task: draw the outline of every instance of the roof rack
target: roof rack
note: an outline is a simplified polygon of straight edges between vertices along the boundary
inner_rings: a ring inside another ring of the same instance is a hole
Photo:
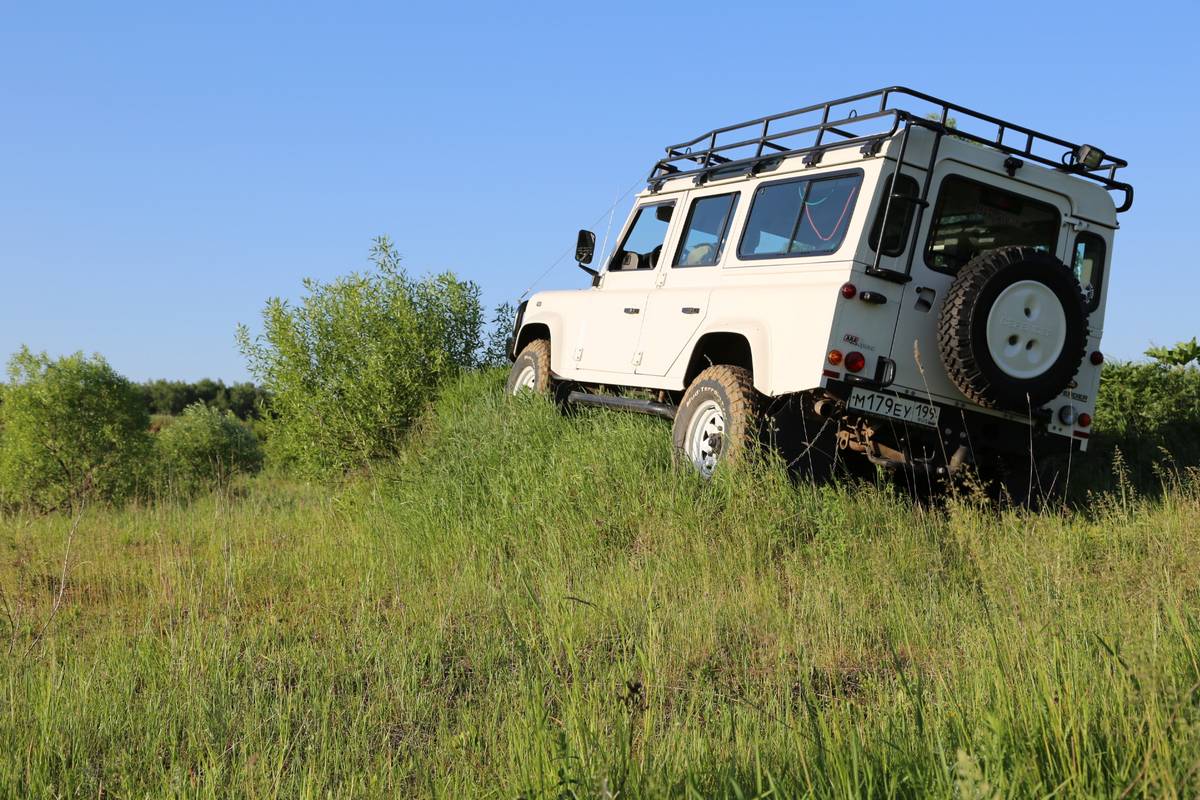
[[[1134,198],[1131,184],[1117,180],[1117,170],[1129,164],[1088,144],[1077,144],[904,87],[893,86],[711,130],[694,139],[667,147],[667,156],[656,162],[647,180],[655,191],[667,180],[690,175],[700,184],[715,176],[740,172],[756,173],[787,157],[803,155],[808,166],[818,163],[825,151],[860,145],[864,156],[876,155],[885,140],[903,129],[906,144],[909,129],[914,126],[933,130],[939,139],[945,134],[993,148],[1011,156],[1004,166],[1012,172],[1021,164],[1012,160],[1019,157],[1095,181],[1109,190],[1125,193],[1117,212],[1128,211]],[[897,103],[913,104],[924,105],[923,112],[901,107]]]

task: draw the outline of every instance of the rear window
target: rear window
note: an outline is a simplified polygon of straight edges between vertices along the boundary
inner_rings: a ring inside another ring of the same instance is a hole
[[[928,239],[926,262],[932,269],[953,273],[981,252],[999,247],[1015,245],[1032,247],[1045,252],[1055,253],[1061,222],[1060,214],[1055,206],[959,176],[949,176],[942,183]]]
[[[896,183],[896,192],[889,210],[887,203],[892,190],[893,175],[886,179],[868,244],[873,250],[878,248],[885,211],[887,210],[887,229],[883,236],[883,255],[896,256],[901,254],[908,239],[908,234],[917,206],[913,201],[919,196],[919,187],[915,178],[902,173]]]
[[[828,254],[836,251],[844,240],[861,182],[861,172],[828,177],[777,182],[761,186],[756,192],[738,249],[739,258],[754,259]]]
[[[1105,240],[1100,236],[1090,231],[1078,234],[1072,256],[1072,267],[1075,275],[1079,281],[1088,305],[1089,312],[1098,308],[1101,282],[1103,273],[1105,252]]]

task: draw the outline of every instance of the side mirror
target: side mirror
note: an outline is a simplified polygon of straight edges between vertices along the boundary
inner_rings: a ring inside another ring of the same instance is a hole
[[[594,233],[588,230],[580,230],[577,237],[575,256],[576,261],[581,265],[591,264],[594,254],[596,237]]]
[[[595,234],[588,230],[582,229],[578,232],[575,255],[579,268],[593,277],[594,286],[599,275],[598,271],[587,266],[593,260],[595,247]]]

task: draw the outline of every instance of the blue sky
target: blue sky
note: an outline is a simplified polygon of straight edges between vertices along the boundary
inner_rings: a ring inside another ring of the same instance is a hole
[[[722,124],[894,83],[904,84],[1071,139],[1086,140],[1128,159],[1138,198],[1116,239],[1104,349],[1112,356],[1137,357],[1149,342],[1170,343],[1200,333],[1195,305],[1200,289],[1195,192],[1200,174],[1192,137],[1200,128],[1200,58],[1194,36],[1200,17],[1196,3],[690,3],[680,4],[249,4],[2,4],[0,53],[0,355],[25,343],[38,350],[101,352],[129,378],[247,378],[233,339],[237,322],[254,323],[267,296],[297,296],[303,276],[326,278],[363,266],[372,236],[388,233],[415,272],[450,269],[481,284],[489,304],[515,297],[649,167],[664,146]],[[564,260],[538,287],[583,287],[585,276]]]

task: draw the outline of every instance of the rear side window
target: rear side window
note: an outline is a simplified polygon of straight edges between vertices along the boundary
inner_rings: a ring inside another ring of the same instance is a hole
[[[699,198],[692,203],[682,239],[674,261],[673,266],[711,266],[717,263],[724,245],[737,201],[738,194],[733,193]]]
[[[912,201],[918,197],[919,189],[916,179],[902,173],[896,183],[896,197],[892,199],[891,206],[888,210],[887,229],[883,236],[883,256],[897,256],[903,252],[917,205]],[[886,180],[868,243],[872,249],[878,249],[884,215],[892,185],[892,176]]]
[[[844,240],[861,181],[861,172],[856,174],[778,182],[761,186],[755,193],[749,216],[739,245],[738,254],[742,259],[755,259],[828,254],[836,251]]]
[[[1072,258],[1072,267],[1083,291],[1090,312],[1098,308],[1105,253],[1105,240],[1095,233],[1085,232],[1079,234],[1076,240]]]
[[[958,176],[949,176],[942,183],[928,239],[926,262],[932,269],[952,273],[983,251],[1010,245],[1026,246],[1054,254],[1061,223],[1060,215],[1055,206]]]

